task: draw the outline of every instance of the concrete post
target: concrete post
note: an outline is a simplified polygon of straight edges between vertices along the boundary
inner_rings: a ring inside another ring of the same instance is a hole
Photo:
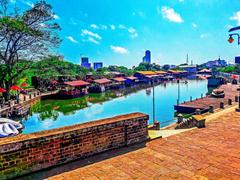
[[[232,105],[232,99],[228,99],[228,105]]]
[[[209,113],[214,113],[214,107],[213,106],[209,106]]]
[[[177,119],[177,124],[181,123],[183,120],[183,115],[182,114],[178,114]]]
[[[220,108],[223,109],[224,109],[224,103],[222,102],[220,102]]]
[[[238,96],[235,96],[235,102],[238,102]]]
[[[196,115],[200,115],[201,114],[201,110],[200,109],[196,109],[195,113],[196,111]]]

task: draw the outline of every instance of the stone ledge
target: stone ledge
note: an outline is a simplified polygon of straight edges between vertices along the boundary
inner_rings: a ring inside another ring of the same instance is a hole
[[[6,138],[2,139],[0,139],[0,146],[10,144],[22,142],[35,139],[38,138],[47,138],[45,137],[56,135],[62,133],[60,134],[69,133],[78,130],[100,126],[104,125],[108,125],[114,123],[121,122],[125,120],[132,119],[136,119],[143,118],[147,120],[149,119],[149,116],[145,114],[137,112],[135,113],[127,114],[125,115],[121,115],[94,121],[68,126],[63,127],[50,130],[47,130],[29,134],[23,134],[13,137]]]

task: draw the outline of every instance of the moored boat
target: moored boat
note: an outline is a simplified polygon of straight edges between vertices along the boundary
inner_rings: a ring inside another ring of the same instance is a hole
[[[224,90],[220,89],[214,89],[211,94],[213,97],[220,98],[224,98],[225,96]]]

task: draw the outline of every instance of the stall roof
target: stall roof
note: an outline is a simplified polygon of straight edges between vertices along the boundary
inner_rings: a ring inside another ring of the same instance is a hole
[[[203,69],[197,72],[204,73],[211,73],[211,70],[207,69]]]
[[[71,86],[76,86],[74,87],[82,86],[86,86],[90,84],[90,83],[80,80],[76,80],[78,81],[74,81],[64,82],[64,84]]]
[[[101,78],[103,79],[98,79],[93,81],[98,84],[103,84],[110,83],[112,81],[106,78]]]
[[[121,77],[117,77],[119,78],[114,78],[112,79],[118,82],[122,82],[126,81],[126,79]]]
[[[137,71],[137,73],[144,75],[156,75],[158,74],[153,71]]]
[[[126,77],[126,79],[133,80],[137,80],[139,78],[132,76],[128,76],[130,77]]]
[[[156,71],[154,72],[160,75],[164,75],[168,73],[167,72],[163,71]]]

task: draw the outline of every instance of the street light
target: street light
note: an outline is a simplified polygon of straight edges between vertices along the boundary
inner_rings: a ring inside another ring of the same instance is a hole
[[[151,82],[152,82],[153,96],[152,102],[153,104],[152,103],[153,115],[153,127],[157,130],[161,129],[160,128],[160,124],[155,118],[155,92],[154,81],[153,78]]]
[[[232,33],[234,34],[229,34],[229,38],[228,41],[229,43],[233,43],[234,42],[234,38],[231,36],[237,36],[238,40],[238,45],[240,45],[240,35],[237,33]]]
[[[229,37],[228,42],[230,43],[234,42],[233,36],[237,36],[238,40],[237,38],[238,42],[238,45],[240,45],[240,35],[237,33],[231,33],[233,34],[229,34]],[[237,110],[235,111],[240,112],[240,84],[239,87],[237,89],[238,93],[239,91],[238,102],[238,108],[235,109]],[[238,27],[234,27],[232,28],[228,31],[229,33],[235,31],[240,30],[240,26],[236,26]]]
[[[180,81],[181,80],[177,79],[178,89],[178,94],[177,105],[179,105],[180,101]]]
[[[239,91],[238,102],[238,108],[235,109],[237,110],[235,111],[240,112],[240,84],[239,87],[237,89],[238,93]]]
[[[238,40],[237,38],[238,42],[238,45],[240,45],[240,35],[237,33],[231,33],[233,34],[229,34],[229,38],[228,41],[229,43],[233,43],[234,41],[234,40],[233,36],[237,36]],[[235,27],[231,28],[228,32],[230,33],[234,31],[240,30],[240,26]]]

